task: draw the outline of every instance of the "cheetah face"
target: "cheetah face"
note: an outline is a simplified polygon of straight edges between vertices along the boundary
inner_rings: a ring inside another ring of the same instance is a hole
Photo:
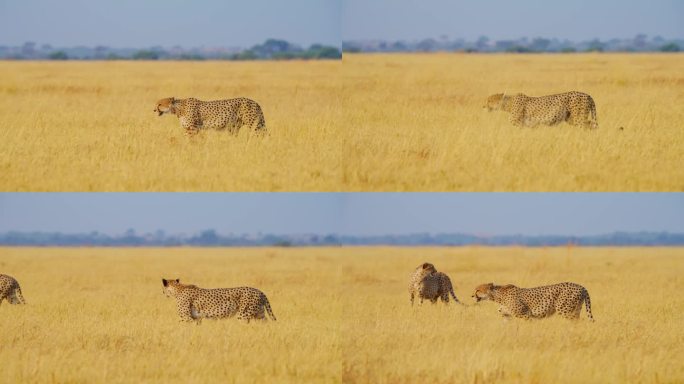
[[[176,291],[176,287],[180,284],[179,279],[172,280],[162,279],[163,287],[163,294],[167,296],[167,297],[171,297],[175,296]]]
[[[482,300],[488,300],[492,299],[492,290],[495,284],[491,283],[487,283],[489,284],[483,284],[477,287],[472,297],[476,302],[478,302]]]
[[[490,95],[485,101],[484,106],[483,104],[483,109],[486,109],[488,112],[494,110],[500,109],[502,101],[504,95],[502,94],[493,94],[495,95]]]
[[[166,113],[175,113],[175,100],[172,96],[171,98],[167,98],[159,100],[155,109],[154,108],[154,112],[158,113],[158,116],[161,116]]]

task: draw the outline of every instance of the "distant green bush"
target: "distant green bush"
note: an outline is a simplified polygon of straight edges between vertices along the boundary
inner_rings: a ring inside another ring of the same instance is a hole
[[[660,47],[660,51],[665,52],[678,52],[680,51],[680,47],[675,43],[669,43]]]
[[[135,52],[132,57],[135,60],[158,60],[159,56],[156,52],[148,50],[142,50]]]
[[[48,56],[50,60],[67,60],[69,59],[67,54],[65,52],[61,51],[57,51],[52,53]]]

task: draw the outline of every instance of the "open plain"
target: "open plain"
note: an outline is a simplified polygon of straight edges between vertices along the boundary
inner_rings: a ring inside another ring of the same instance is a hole
[[[679,68],[684,67],[684,55],[652,54],[493,54],[487,55],[443,53],[439,54],[344,54],[346,124],[352,128],[348,132],[344,180],[345,190],[357,191],[684,191],[684,117],[684,74]],[[541,96],[574,90],[589,93],[596,101],[599,129],[592,131],[563,123],[553,127],[519,128],[510,124],[506,112],[485,112],[482,108],[487,95],[499,93]]]
[[[675,293],[684,290],[684,250],[680,248],[596,248],[450,247],[428,248],[370,247],[319,248],[0,248],[0,272],[18,278],[28,305],[0,304],[0,383],[77,382],[243,382],[416,383],[566,383],[684,382],[684,369],[679,362],[684,354],[683,297]],[[591,295],[594,323],[587,321],[584,309],[578,322],[555,318],[537,321],[502,320],[493,302],[475,304],[470,296],[475,285],[490,282],[528,287],[571,280],[585,286]],[[203,287],[254,286],[266,292],[278,321],[245,324],[233,319],[203,321],[200,325],[179,323],[173,300],[162,295],[161,277],[174,278]],[[407,286],[409,272],[426,260],[451,277],[457,295],[466,306],[427,303],[410,307]]]
[[[338,99],[340,61],[245,62],[0,62],[3,80],[0,84],[0,189],[7,191],[298,191],[332,191],[340,189],[342,152],[340,147],[341,111]],[[188,98],[207,100],[247,97],[256,100],[263,109],[269,135],[265,138],[252,137],[246,128],[236,138],[224,131],[206,130],[196,137],[187,138],[175,115],[158,116],[154,111],[157,100],[165,97]]]

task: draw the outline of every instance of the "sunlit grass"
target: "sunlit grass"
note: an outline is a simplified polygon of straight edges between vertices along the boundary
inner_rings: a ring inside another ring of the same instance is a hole
[[[342,152],[339,137],[344,126],[340,118],[343,114],[338,99],[340,61],[292,62],[70,62],[0,62],[2,77],[0,84],[0,189],[14,191],[263,191],[340,190]],[[158,99],[171,96],[179,98],[194,97],[205,100],[245,97],[253,98],[262,106],[270,134],[266,139],[251,138],[246,128],[237,139],[224,132],[209,130],[191,139],[186,138],[175,116],[157,117],[153,110]]]
[[[349,150],[345,162],[344,183],[346,190],[427,191],[684,191],[684,115],[684,71],[684,56],[675,54],[473,55],[445,54],[345,54],[343,67],[346,77],[344,95]],[[524,93],[531,96],[548,95],[572,90],[583,91],[593,96],[597,106],[599,130],[591,131],[565,124],[553,127],[519,128],[511,125],[503,112],[488,113],[482,110],[484,99],[494,93]]]
[[[6,302],[0,306],[0,358],[3,362],[0,371],[0,382],[15,383],[73,382],[94,383],[131,382],[226,383],[259,382],[338,382],[341,363],[339,334],[340,308],[338,278],[334,256],[318,250],[246,249],[6,249],[0,249],[0,270],[17,278],[28,302],[27,306],[10,306]],[[245,324],[235,319],[205,320],[199,325],[179,323],[174,300],[163,295],[161,277],[175,278],[207,288],[218,287],[251,286],[261,289],[267,296],[278,320]]]
[[[28,306],[0,305],[0,383],[87,382],[258,382],[433,383],[565,383],[684,382],[684,367],[679,363],[684,352],[684,331],[680,319],[684,309],[683,248],[524,248],[512,247],[398,248],[344,247],[340,248],[284,248],[228,249],[165,248],[153,249],[115,248],[0,248],[0,272],[18,278]],[[555,318],[537,321],[502,320],[493,302],[474,304],[470,296],[476,284],[491,282],[529,287],[564,281],[579,282],[589,290],[595,322],[590,324],[583,309],[579,322]],[[254,286],[266,292],[278,321],[245,324],[233,319],[203,321],[201,325],[179,324],[173,300],[162,296],[161,277],[175,278],[204,287]],[[411,270],[426,260],[451,276],[456,294],[467,306],[432,304],[410,307],[407,283]]]
[[[345,260],[344,280],[345,294],[354,302],[344,307],[343,335],[344,377],[346,382],[372,383],[575,383],[680,382],[684,380],[684,369],[679,361],[684,352],[684,328],[679,320],[684,309],[684,299],[677,294],[668,294],[684,289],[683,249],[625,248],[466,248],[393,248],[359,249],[349,253]],[[556,317],[538,321],[502,320],[493,302],[475,304],[471,296],[477,285],[490,282],[530,287],[572,280],[585,286],[591,295],[594,323],[589,322],[583,308],[580,321],[575,322]],[[410,271],[424,261],[433,262],[438,269],[450,275],[458,298],[469,306],[433,304],[411,307],[407,288]]]

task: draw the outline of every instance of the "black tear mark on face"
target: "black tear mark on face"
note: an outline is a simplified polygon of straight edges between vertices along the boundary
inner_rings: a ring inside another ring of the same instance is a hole
[[[168,281],[166,279],[162,279],[163,286],[166,287],[168,286]]]

